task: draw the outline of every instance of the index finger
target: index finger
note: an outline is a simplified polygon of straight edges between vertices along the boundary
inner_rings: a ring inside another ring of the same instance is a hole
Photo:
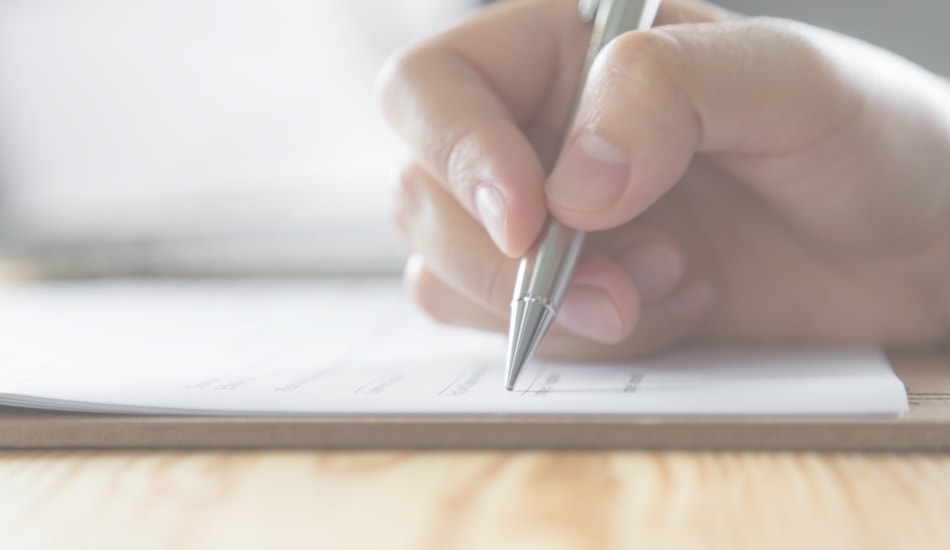
[[[481,220],[498,247],[509,256],[521,255],[531,245],[547,216],[543,188],[545,171],[535,149],[521,127],[542,110],[559,70],[565,40],[583,43],[585,28],[577,19],[575,2],[534,0],[490,7],[461,25],[391,58],[380,76],[380,100],[384,114],[415,155],[473,216]]]

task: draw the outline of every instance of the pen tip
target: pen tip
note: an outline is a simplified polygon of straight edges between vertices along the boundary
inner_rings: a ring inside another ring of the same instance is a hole
[[[509,333],[509,345],[506,372],[506,390],[512,390],[524,365],[535,351],[554,318],[554,312],[552,308],[535,301],[529,302],[518,300],[514,303],[512,321]]]

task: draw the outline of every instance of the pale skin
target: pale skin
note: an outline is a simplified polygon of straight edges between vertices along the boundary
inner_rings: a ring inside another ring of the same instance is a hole
[[[399,177],[394,210],[397,225],[414,254],[406,267],[406,282],[423,309],[442,322],[504,332],[519,258],[537,240],[548,212],[571,227],[591,232],[554,330],[541,350],[550,355],[601,358],[633,357],[690,342],[789,345],[874,343],[896,348],[932,346],[950,338],[950,87],[939,77],[871,45],[791,21],[743,17],[694,1],[665,0],[653,30],[622,35],[599,54],[560,156],[556,148],[576,87],[590,28],[577,21],[576,0],[509,0],[393,57],[379,77],[382,109],[413,155]]]

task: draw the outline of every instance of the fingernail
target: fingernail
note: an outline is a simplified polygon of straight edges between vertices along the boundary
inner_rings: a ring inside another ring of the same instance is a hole
[[[559,160],[548,180],[546,190],[548,197],[554,202],[572,210],[594,211],[606,209],[618,200],[624,192],[629,174],[629,164],[624,153],[598,135],[584,134],[574,142]]]
[[[669,246],[655,243],[639,245],[626,254],[619,257],[618,262],[627,272],[633,281],[641,298],[647,300],[661,297],[675,288],[682,276],[684,265],[680,254]]]
[[[707,309],[713,300],[713,288],[709,283],[703,282],[693,282],[686,285],[672,296],[667,304],[667,313],[670,319],[676,321],[690,321]]]
[[[506,203],[500,192],[494,187],[484,183],[477,188],[475,194],[476,210],[483,225],[496,245],[502,250],[506,250],[507,220],[506,214],[507,210]]]
[[[403,285],[407,288],[412,288],[416,279],[418,279],[424,267],[424,262],[422,256],[417,254],[411,254],[407,260],[403,270]]]
[[[604,342],[616,342],[621,336],[621,320],[617,309],[607,292],[599,288],[586,285],[572,285],[566,293],[557,317],[557,322],[562,326],[570,331],[593,340]]]

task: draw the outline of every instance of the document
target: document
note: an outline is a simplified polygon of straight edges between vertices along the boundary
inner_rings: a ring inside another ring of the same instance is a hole
[[[529,362],[514,391],[504,391],[505,337],[500,335],[438,325],[419,312],[395,279],[381,278],[196,280],[144,279],[29,283],[0,286],[0,405],[111,413],[230,415],[734,415],[899,415],[908,409],[906,392],[881,351],[873,349],[751,350],[686,350],[646,359],[610,363],[540,360]]]

